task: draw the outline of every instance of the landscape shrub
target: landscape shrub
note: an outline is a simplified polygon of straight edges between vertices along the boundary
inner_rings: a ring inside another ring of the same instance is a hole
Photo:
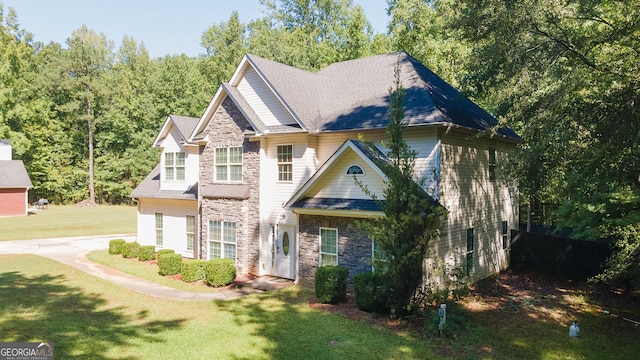
[[[231,259],[222,258],[218,259],[213,259],[206,261],[204,268],[205,276],[205,283],[210,286],[217,287],[224,286],[230,284],[235,280],[236,272],[234,261]]]
[[[159,249],[157,253],[158,259],[160,255],[167,254],[172,254],[176,252],[172,249]]]
[[[122,253],[122,246],[127,242],[123,239],[113,239],[109,241],[109,254],[112,255],[117,255]]]
[[[147,261],[154,260],[155,258],[155,246],[151,245],[147,245],[145,246],[141,246],[139,250],[138,251],[138,257],[140,261]]]
[[[169,253],[164,253],[158,256],[158,273],[163,276],[168,275],[174,275],[179,274],[181,270],[182,258],[181,254]]]
[[[346,284],[348,273],[348,269],[343,266],[325,266],[317,268],[315,275],[315,294],[318,300],[322,303],[337,303],[346,299]]]
[[[192,260],[187,260],[182,262],[181,269],[181,277],[183,281],[188,282],[193,282],[205,279],[204,278],[204,272],[205,260],[199,259],[194,259]]]
[[[381,313],[388,313],[390,309],[388,304],[389,294],[386,288],[385,280],[382,274],[374,272],[367,272],[354,275],[354,290],[355,304],[357,308],[363,311]]]
[[[141,245],[137,242],[125,242],[122,246],[122,256],[125,258],[135,258],[138,256],[138,252]]]

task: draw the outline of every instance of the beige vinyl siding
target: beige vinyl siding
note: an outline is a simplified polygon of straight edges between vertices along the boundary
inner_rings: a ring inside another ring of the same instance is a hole
[[[417,178],[425,178],[425,187],[428,192],[438,198],[438,185],[440,142],[439,144],[437,129],[433,128],[407,128],[405,131],[404,139],[413,150],[417,151],[416,160],[414,169]],[[318,152],[317,150],[318,161],[320,165],[327,161],[344,142],[349,139],[358,139],[359,132],[341,132],[324,135],[318,139]],[[366,140],[373,143],[384,152],[386,152],[380,142],[386,139],[386,134],[384,130],[378,130],[368,131],[365,135]]]
[[[332,166],[313,187],[308,192],[308,196],[325,198],[371,199],[371,197],[363,192],[361,188],[355,183],[353,176],[346,174],[348,168],[353,165],[360,166],[364,171],[364,175],[357,176],[358,180],[365,184],[371,192],[381,198],[383,197],[384,182],[380,175],[350,149],[347,149],[340,158],[335,161]]]
[[[414,169],[417,178],[424,178],[425,182],[424,186],[428,193],[437,198],[439,197],[437,186],[438,184],[438,177],[440,172],[439,165],[440,144],[437,135],[437,130],[433,128],[418,128],[414,129],[409,129],[405,131],[404,139],[413,151],[417,151],[416,159]]]
[[[198,211],[198,205],[196,200],[182,200],[139,198],[138,203],[137,230],[137,241],[142,245],[156,245],[155,218],[155,213],[161,213],[163,216],[163,244],[161,248],[172,249],[177,253],[190,258],[194,257],[194,253],[187,250],[186,219],[186,215],[192,215],[197,217]],[[196,233],[196,240],[198,236]]]
[[[240,81],[237,87],[240,92],[251,106],[255,112],[266,126],[287,125],[292,125],[297,123],[290,113],[278,98],[274,94],[264,81],[254,69],[250,68],[245,72],[244,76]]]
[[[316,170],[308,165],[314,162],[310,159],[315,153],[308,148],[305,135],[293,135],[268,138],[262,140],[261,161],[261,175],[262,213],[272,221],[279,218],[283,213],[283,204],[290,199],[297,189],[303,185]],[[277,145],[293,144],[293,174],[291,182],[279,182],[278,177],[277,154]]]
[[[474,269],[471,275],[472,282],[492,275],[507,266],[507,251],[503,250],[501,237],[502,221],[508,221],[509,228],[513,228],[517,221],[517,190],[507,174],[500,170],[500,165],[507,161],[507,152],[514,146],[484,139],[471,138],[461,135],[447,134],[442,137],[440,183],[441,196],[440,200],[449,212],[445,228],[440,239],[430,244],[434,255],[428,262],[428,268],[433,270],[442,265],[443,261],[456,266],[464,266],[466,251],[466,230],[473,227],[475,236]],[[498,169],[496,181],[489,181],[489,147],[495,148]]]

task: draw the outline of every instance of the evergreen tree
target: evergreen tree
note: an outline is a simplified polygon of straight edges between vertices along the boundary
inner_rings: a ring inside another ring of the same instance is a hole
[[[377,267],[377,271],[382,271],[386,282],[392,312],[402,317],[410,312],[416,290],[424,280],[423,266],[430,240],[438,235],[445,212],[445,209],[437,204],[424,189],[425,178],[416,180],[414,170],[416,152],[410,148],[403,137],[405,127],[403,102],[406,94],[400,79],[400,67],[398,63],[395,70],[395,88],[390,89],[390,108],[388,112],[389,124],[386,131],[388,139],[384,145],[387,149],[386,157],[381,155],[373,143],[366,142],[373,154],[380,154],[376,162],[387,177],[385,181],[384,200],[379,199],[364,185],[355,179],[359,186],[380,205],[384,213],[384,217],[369,222],[363,221],[358,222],[358,226],[369,234],[375,243],[376,247],[384,257],[384,266]]]

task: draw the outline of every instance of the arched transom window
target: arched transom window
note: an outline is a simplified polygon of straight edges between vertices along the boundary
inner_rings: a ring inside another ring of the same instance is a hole
[[[358,165],[353,165],[349,167],[346,172],[347,175],[364,175],[364,172],[362,168]]]

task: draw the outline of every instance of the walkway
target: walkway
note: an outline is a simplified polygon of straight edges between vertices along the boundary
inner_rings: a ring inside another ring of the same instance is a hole
[[[11,241],[0,241],[0,254],[33,254],[49,258],[134,291],[163,299],[190,301],[217,300],[232,300],[246,295],[281,289],[293,284],[290,280],[268,277],[262,277],[246,281],[238,288],[203,293],[178,290],[127,274],[117,270],[86,260],[86,254],[93,250],[108,249],[109,240],[119,238],[129,241],[135,241],[135,235],[115,234],[117,235],[44,239]]]

